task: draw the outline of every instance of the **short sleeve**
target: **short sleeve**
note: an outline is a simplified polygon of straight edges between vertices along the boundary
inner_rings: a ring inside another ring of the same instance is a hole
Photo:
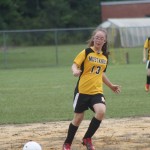
[[[106,72],[107,68],[107,64],[106,67],[103,72]]]
[[[83,62],[85,59],[85,50],[82,51],[78,54],[74,60],[74,64],[75,63],[80,67]]]
[[[144,48],[148,48],[148,40],[147,38],[144,44]]]

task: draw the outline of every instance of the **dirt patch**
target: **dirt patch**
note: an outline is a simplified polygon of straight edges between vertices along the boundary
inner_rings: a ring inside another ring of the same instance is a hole
[[[107,119],[103,120],[101,126],[93,137],[93,143],[95,146],[96,150],[150,150],[150,117],[142,117],[138,118],[134,118],[116,119]],[[60,150],[62,149],[62,145],[65,139],[68,127],[70,123],[70,121],[62,121],[58,122],[53,122],[33,124],[13,125],[1,125],[0,128],[0,150],[22,150],[24,144],[30,140],[35,141],[41,144],[43,150]],[[85,132],[88,127],[90,121],[83,121],[79,128],[72,145],[72,150],[86,150],[86,149],[81,143],[82,138]]]

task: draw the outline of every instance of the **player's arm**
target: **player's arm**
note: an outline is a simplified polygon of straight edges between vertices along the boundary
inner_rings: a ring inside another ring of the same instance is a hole
[[[147,59],[146,55],[148,46],[148,39],[147,39],[144,44],[143,53],[143,62],[145,63]]]
[[[80,67],[85,58],[85,50],[82,51],[78,54],[74,60],[73,64],[71,68],[72,68],[72,72],[75,77],[79,77],[82,71],[81,71]]]
[[[147,59],[146,58],[147,49],[145,48],[143,48],[143,62],[145,63]]]
[[[115,85],[111,83],[107,76],[106,76],[104,72],[102,76],[103,81],[112,91],[116,93],[120,93],[121,91],[121,87],[119,85]]]
[[[78,65],[75,63],[73,63],[72,68],[72,72],[75,77],[76,77],[80,76],[81,72],[81,70],[80,70]]]

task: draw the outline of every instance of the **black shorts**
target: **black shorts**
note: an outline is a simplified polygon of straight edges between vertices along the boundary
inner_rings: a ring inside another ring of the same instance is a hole
[[[84,111],[89,109],[89,108],[93,111],[94,111],[93,106],[95,104],[99,103],[103,103],[105,106],[105,99],[103,94],[99,94],[91,95],[76,93],[74,97],[73,108],[74,108],[74,112],[76,113],[80,113],[84,112]]]
[[[146,69],[150,69],[150,60],[148,60],[146,65]]]

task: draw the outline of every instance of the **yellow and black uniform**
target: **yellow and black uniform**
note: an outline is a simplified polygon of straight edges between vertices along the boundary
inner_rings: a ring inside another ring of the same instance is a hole
[[[148,59],[150,62],[150,37],[148,38],[147,38],[144,44],[144,48],[148,50]]]
[[[76,86],[74,98],[74,104],[73,104],[75,112],[82,112],[90,107],[93,111],[92,106],[96,103],[104,103],[105,105],[105,102],[103,94],[103,86],[102,75],[104,71],[105,73],[107,66],[107,57],[101,52],[100,54],[93,50],[95,49],[92,47],[85,49],[78,54],[74,61],[81,70],[82,71]],[[87,105],[83,104],[84,103],[89,103]],[[81,105],[81,102],[84,102],[82,103]]]
[[[147,61],[147,65],[146,66],[147,69],[150,69],[150,37],[146,39],[145,43],[144,43],[144,49],[147,49],[148,50],[148,58],[147,59],[148,61]],[[150,81],[148,81],[148,84]],[[149,80],[149,79],[148,80]]]
[[[144,45],[144,49],[148,51],[148,54],[147,57],[148,55],[147,60],[146,69],[150,69],[150,37],[148,37],[145,42]],[[145,90],[148,91],[149,91],[150,83],[150,75],[147,74],[146,81]]]

